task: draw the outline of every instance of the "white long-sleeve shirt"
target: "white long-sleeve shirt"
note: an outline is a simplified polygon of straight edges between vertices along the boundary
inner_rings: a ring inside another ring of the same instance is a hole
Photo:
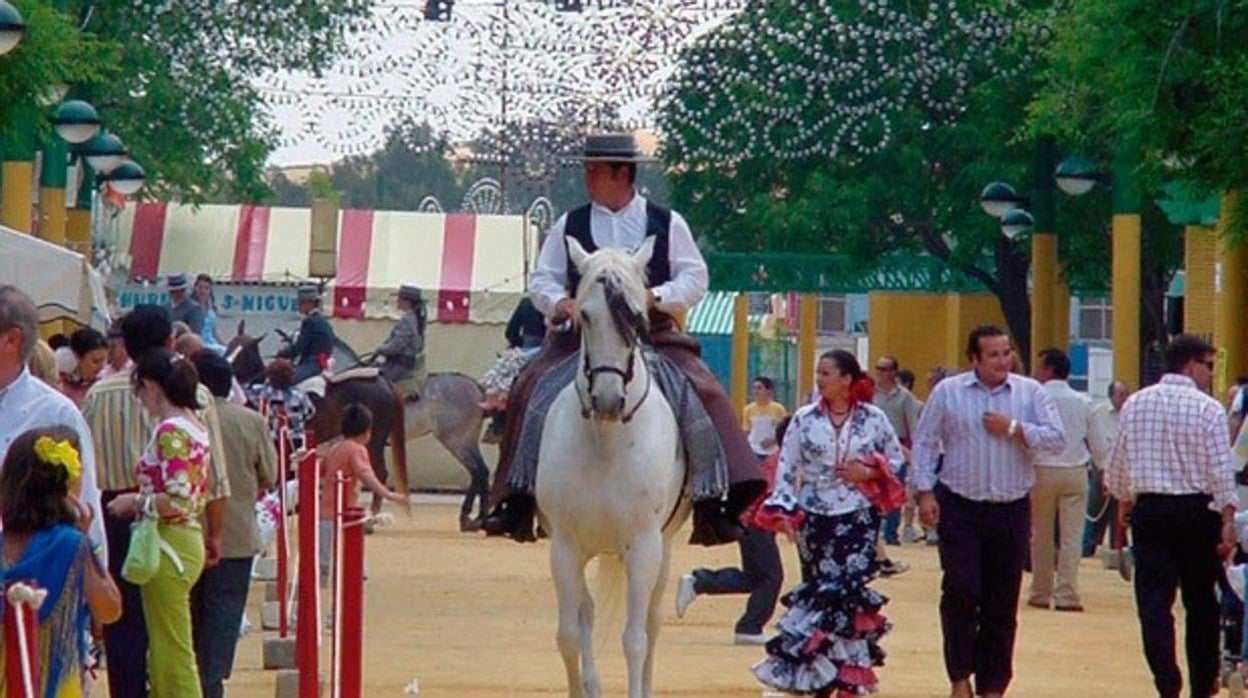
[[[89,506],[93,514],[88,537],[99,546],[103,560],[107,561],[107,546],[100,500],[92,434],[82,414],[72,402],[58,391],[32,376],[27,369],[23,369],[16,379],[0,391],[0,463],[2,463],[13,441],[27,430],[60,426],[73,430],[78,436],[81,467],[81,480],[80,501]]]
[[[1107,466],[1114,438],[1109,432],[1106,421],[1097,415],[1092,400],[1087,396],[1074,390],[1067,381],[1055,379],[1043,383],[1043,389],[1052,399],[1060,415],[1066,439],[1065,449],[1059,454],[1037,454],[1034,465],[1052,467],[1084,467],[1090,460],[1099,468],[1103,469]]]
[[[669,258],[671,280],[655,288],[661,300],[659,309],[668,312],[686,310],[696,304],[707,292],[709,280],[707,268],[687,223],[681,215],[673,211],[669,231]],[[567,296],[567,251],[564,237],[567,214],[558,219],[548,231],[534,270],[529,279],[530,295],[536,307],[546,316],[552,315],[557,303]],[[598,248],[636,249],[644,242],[647,224],[646,198],[636,193],[629,204],[616,213],[596,203],[591,205],[590,226],[593,239]]]

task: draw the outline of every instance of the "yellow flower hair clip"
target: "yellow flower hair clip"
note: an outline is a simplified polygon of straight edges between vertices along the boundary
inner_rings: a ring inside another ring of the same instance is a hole
[[[41,436],[36,441],[34,447],[36,456],[45,464],[64,467],[69,481],[77,481],[81,475],[81,464],[78,451],[66,440],[57,441],[48,436]]]

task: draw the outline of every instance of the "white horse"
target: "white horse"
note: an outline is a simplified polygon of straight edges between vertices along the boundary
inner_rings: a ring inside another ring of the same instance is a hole
[[[551,565],[559,606],[557,644],[565,664],[570,697],[597,698],[601,691],[593,656],[594,603],[585,580],[586,563],[600,555],[600,584],[604,588],[626,584],[626,619],[623,635],[630,698],[648,698],[653,695],[652,683],[655,646],[661,623],[660,605],[669,569],[671,537],[689,515],[689,503],[683,495],[686,468],[673,411],[648,371],[640,346],[646,322],[645,268],[654,250],[652,237],[634,254],[606,248],[591,255],[573,240],[568,241],[570,258],[583,277],[576,294],[582,336],[576,381],[556,397],[544,425],[535,490],[540,515],[551,540]]]

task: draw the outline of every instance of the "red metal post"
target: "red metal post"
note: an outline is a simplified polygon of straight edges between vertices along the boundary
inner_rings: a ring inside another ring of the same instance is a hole
[[[32,583],[13,582],[5,586],[4,623],[5,695],[20,698],[38,698],[39,672],[37,661],[37,648],[38,642],[36,608],[26,603],[15,603],[10,600],[9,592],[14,586],[21,585],[33,589]]]
[[[342,540],[341,579],[342,584],[337,615],[340,621],[337,633],[341,636],[338,673],[338,698],[362,698],[362,642],[364,536],[363,532],[364,508],[352,507],[344,510],[341,531]]]
[[[299,674],[299,698],[317,698],[319,691],[319,657],[318,652],[320,637],[319,604],[318,538],[319,526],[319,497],[318,493],[319,469],[315,451],[307,451],[298,466],[299,507],[298,542],[299,559],[296,640],[296,664]]]
[[[280,515],[277,519],[276,526],[277,552],[277,575],[279,618],[278,626],[280,639],[288,637],[289,627],[289,545],[286,518],[288,510],[286,491],[288,468],[288,449],[289,437],[285,411],[278,413],[278,495]]]

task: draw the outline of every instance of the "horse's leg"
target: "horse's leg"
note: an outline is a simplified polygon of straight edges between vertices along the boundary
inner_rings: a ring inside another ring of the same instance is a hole
[[[558,604],[558,626],[556,640],[566,670],[569,698],[598,698],[597,676],[589,672],[582,675],[579,655],[583,646],[592,643],[592,627],[588,628],[591,638],[586,640],[587,627],[584,620],[588,617],[592,626],[592,602],[583,572],[587,561],[566,537],[557,536],[552,540],[550,561]]]
[[[627,663],[629,698],[650,698],[644,691],[644,675],[651,645],[648,635],[649,618],[656,585],[664,562],[662,534],[657,530],[639,533],[625,557],[628,578],[627,619],[623,635],[623,648]]]
[[[648,697],[653,695],[653,669],[655,657],[655,650],[662,622],[661,606],[669,573],[671,553],[670,541],[664,539],[662,547],[662,558],[657,578],[651,595],[647,621],[647,637],[648,645],[643,675],[643,695]]]

